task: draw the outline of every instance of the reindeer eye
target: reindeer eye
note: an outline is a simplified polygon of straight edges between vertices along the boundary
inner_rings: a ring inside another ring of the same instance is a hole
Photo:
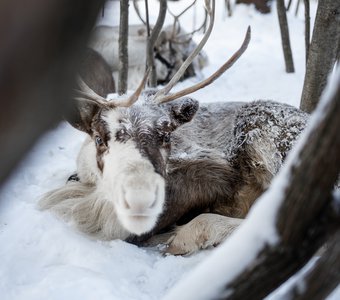
[[[95,142],[96,146],[101,146],[103,143],[103,141],[101,137],[97,136],[95,138]]]

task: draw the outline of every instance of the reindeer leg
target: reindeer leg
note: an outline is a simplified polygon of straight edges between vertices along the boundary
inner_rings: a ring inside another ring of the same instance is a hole
[[[243,219],[232,218],[220,215],[210,213],[206,213],[198,216],[185,225],[176,227],[174,231],[154,236],[146,243],[149,245],[165,244],[166,246],[163,251],[165,254],[180,255],[189,255],[201,249],[205,249],[216,246],[226,239],[241,223]]]

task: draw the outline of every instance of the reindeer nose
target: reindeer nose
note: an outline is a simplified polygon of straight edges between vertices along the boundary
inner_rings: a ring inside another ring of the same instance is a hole
[[[154,188],[148,189],[136,188],[138,189],[127,188],[123,188],[123,205],[125,209],[129,211],[129,213],[134,214],[144,214],[147,210],[151,209],[156,205],[158,197],[158,187]]]

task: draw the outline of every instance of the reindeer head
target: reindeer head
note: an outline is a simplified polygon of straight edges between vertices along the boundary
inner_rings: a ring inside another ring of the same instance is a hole
[[[179,25],[177,26],[169,25],[162,30],[154,46],[155,57],[155,61],[157,72],[157,84],[163,84],[169,81],[179,69],[191,52],[197,45],[193,40],[191,34],[184,31]],[[181,80],[197,75],[201,69],[207,65],[208,61],[207,56],[202,49],[193,60],[191,64],[188,66],[180,79]]]
[[[162,211],[165,198],[166,163],[171,146],[171,133],[183,124],[190,121],[198,110],[198,102],[190,98],[183,98],[173,102],[160,105],[151,102],[155,92],[145,92],[140,98],[144,98],[143,103],[131,105],[139,95],[146,79],[145,77],[142,84],[135,94],[125,101],[107,101],[96,94],[81,81],[82,90],[81,97],[77,97],[79,103],[77,118],[70,122],[74,127],[85,132],[92,138],[88,147],[91,147],[93,155],[83,159],[92,160],[96,168],[97,180],[96,185],[101,197],[106,201],[113,203],[118,220],[125,229],[134,234],[141,234],[152,229],[156,222],[159,215]]]

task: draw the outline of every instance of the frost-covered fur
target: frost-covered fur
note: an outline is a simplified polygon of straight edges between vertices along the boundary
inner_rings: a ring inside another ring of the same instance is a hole
[[[199,107],[197,102],[189,98],[182,99],[160,106],[150,103],[147,98],[152,94],[145,93],[146,102],[130,107],[97,112],[92,121],[90,136],[85,142],[79,154],[77,171],[80,181],[75,183],[71,183],[46,195],[40,203],[42,208],[53,210],[66,219],[71,220],[82,231],[103,239],[121,238],[138,244],[152,237],[153,241],[167,241],[169,252],[177,254],[190,253],[200,248],[216,245],[228,236],[241,222],[239,218],[244,218],[255,200],[268,186],[271,180],[281,166],[287,154],[306,125],[308,115],[291,106],[270,101],[257,101],[246,104],[233,102],[204,104]],[[108,136],[104,149],[95,145],[96,137],[102,130],[101,136]]]

